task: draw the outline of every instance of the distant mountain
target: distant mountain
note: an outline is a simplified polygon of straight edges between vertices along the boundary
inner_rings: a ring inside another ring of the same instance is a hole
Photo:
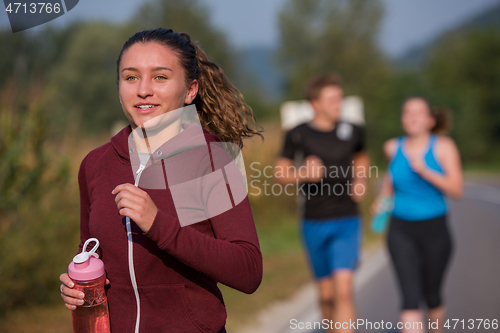
[[[402,56],[395,60],[396,64],[400,67],[419,68],[425,63],[431,52],[440,42],[444,38],[452,34],[457,34],[472,30],[481,29],[491,27],[500,29],[500,4],[497,4],[481,13],[463,22],[459,25],[447,31],[428,42],[422,45],[412,48]]]
[[[279,69],[276,65],[274,59],[274,55],[275,49],[271,47],[252,47],[240,51],[240,58],[243,65],[243,72],[250,82],[247,86],[252,85],[271,100],[279,100],[283,93],[283,76]]]

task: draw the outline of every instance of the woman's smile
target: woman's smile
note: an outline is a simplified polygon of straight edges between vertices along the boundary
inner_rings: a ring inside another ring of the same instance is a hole
[[[154,112],[158,109],[159,105],[149,104],[137,104],[139,105],[135,105],[136,111],[137,112],[141,114],[149,114]]]

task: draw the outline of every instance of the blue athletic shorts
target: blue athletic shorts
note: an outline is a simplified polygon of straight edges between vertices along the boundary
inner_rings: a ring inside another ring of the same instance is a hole
[[[346,269],[355,270],[358,263],[361,238],[362,223],[360,216],[351,216],[347,217],[317,220],[318,219],[302,219],[301,226],[302,237],[308,256],[309,262],[316,278],[319,279],[327,276],[339,269]]]

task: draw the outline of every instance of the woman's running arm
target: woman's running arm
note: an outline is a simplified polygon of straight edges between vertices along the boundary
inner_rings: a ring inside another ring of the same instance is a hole
[[[382,198],[387,197],[391,197],[393,194],[393,185],[388,171],[389,169],[388,166],[383,178],[381,191],[374,201],[371,207],[371,214],[377,214],[380,210],[382,208],[381,204]],[[389,164],[393,157],[396,151],[397,147],[397,139],[393,138],[386,141],[383,147],[384,154],[388,163]]]
[[[420,174],[420,176],[428,181],[433,185],[446,194],[459,199],[463,194],[463,178],[461,166],[460,155],[458,150],[453,140],[447,137],[439,137],[436,143],[436,158],[442,166],[444,173],[440,173],[427,167],[424,165],[418,166],[415,171]]]
[[[181,262],[215,280],[228,286],[246,293],[253,293],[260,284],[262,277],[262,258],[248,198],[248,195],[243,201],[231,209],[210,219],[215,238],[200,232],[188,226],[182,228],[177,217],[165,212],[160,209],[151,228],[146,235],[156,242],[160,249],[164,250]]]

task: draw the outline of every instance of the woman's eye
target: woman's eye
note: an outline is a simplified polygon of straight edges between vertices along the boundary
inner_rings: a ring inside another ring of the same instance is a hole
[[[159,80],[165,80],[168,78],[164,76],[157,76],[156,78]]]
[[[129,76],[125,78],[125,80],[130,81],[137,79],[135,76]]]

